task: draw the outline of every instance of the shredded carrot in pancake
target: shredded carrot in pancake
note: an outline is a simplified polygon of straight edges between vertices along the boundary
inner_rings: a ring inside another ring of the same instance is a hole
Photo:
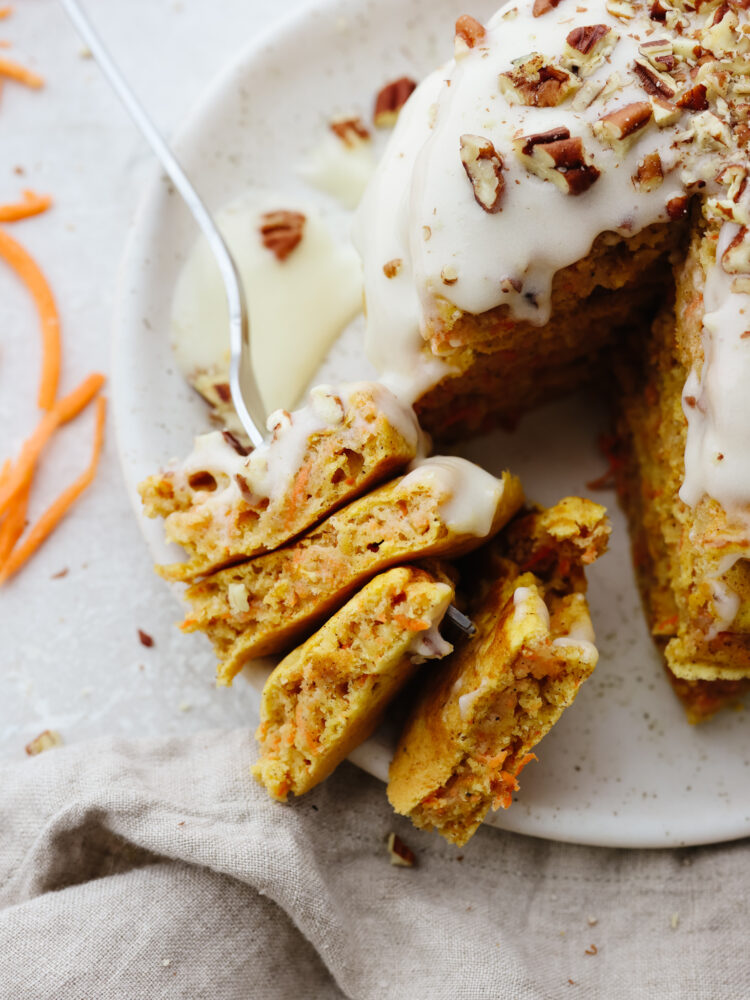
[[[0,76],[6,77],[33,89],[41,89],[45,84],[44,78],[20,64],[12,60],[5,58],[0,58]]]
[[[22,202],[0,205],[0,222],[4,223],[16,221],[43,213],[52,205],[52,198],[47,195],[39,195],[29,190],[24,190]]]

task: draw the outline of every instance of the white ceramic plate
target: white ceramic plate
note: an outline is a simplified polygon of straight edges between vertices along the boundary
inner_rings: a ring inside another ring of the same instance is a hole
[[[697,729],[689,726],[667,682],[645,626],[633,578],[624,521],[608,493],[615,530],[611,550],[590,572],[590,601],[601,653],[599,666],[571,709],[538,749],[539,761],[524,771],[522,789],[511,809],[491,815],[489,823],[522,833],[587,844],[638,847],[708,843],[750,835],[750,742],[744,713],[727,713]],[[252,44],[210,90],[175,144],[185,165],[214,211],[256,183],[311,197],[294,173],[302,153],[316,143],[328,118],[339,111],[369,113],[375,91],[384,82],[404,74],[419,78],[450,53],[454,18],[464,11],[460,0],[331,0],[307,7],[270,36]],[[168,342],[170,299],[178,273],[196,234],[187,212],[162,178],[156,176],[135,223],[125,257],[116,327],[114,401],[123,469],[137,509],[134,485],[169,457],[188,453],[193,435],[206,426],[204,407],[175,371]],[[497,472],[507,465],[522,476],[528,496],[547,504],[568,493],[587,493],[585,484],[604,471],[595,441],[606,417],[580,397],[535,412],[514,435],[497,433],[468,444],[460,452]],[[361,377],[370,371],[360,357],[360,329],[355,325],[334,349],[320,372],[327,379]],[[355,753],[354,762],[384,780],[394,737],[385,729]],[[140,518],[156,560],[166,556],[159,524]],[[489,16],[493,3],[475,0],[473,14]],[[321,206],[335,213],[332,203],[321,195]]]

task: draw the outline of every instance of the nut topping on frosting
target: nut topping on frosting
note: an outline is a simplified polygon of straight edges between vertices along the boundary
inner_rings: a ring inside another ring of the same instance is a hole
[[[580,77],[586,77],[596,71],[604,62],[608,54],[612,51],[618,40],[618,34],[607,26],[602,24],[595,24],[573,29],[567,36],[563,59],[564,64],[575,70]]]
[[[389,279],[395,278],[401,270],[403,263],[403,258],[394,258],[387,262],[383,266],[383,271],[386,277]]]
[[[633,138],[650,122],[653,112],[651,104],[647,101],[632,103],[617,109],[603,116],[597,121],[593,123],[592,128],[598,139],[618,152],[625,152]]]
[[[562,0],[534,0],[532,13],[535,18],[543,15],[556,8]]]
[[[459,58],[470,50],[478,46],[486,38],[486,31],[483,25],[470,15],[462,15],[457,20],[455,26],[455,52],[456,58]]]
[[[377,128],[386,128],[394,126],[400,111],[417,86],[415,82],[406,76],[385,85],[377,95],[374,112],[374,122]]]
[[[493,214],[500,211],[505,185],[502,174],[503,160],[491,141],[480,136],[465,134],[460,137],[461,162],[471,183],[476,201],[487,212]]]
[[[263,245],[274,254],[280,262],[285,261],[302,240],[306,221],[305,215],[296,211],[280,210],[266,213],[261,217],[260,233]]]
[[[699,83],[682,94],[676,102],[677,107],[697,111],[707,110],[709,106],[707,98],[707,90],[704,84]]]
[[[643,88],[648,94],[661,97],[669,100],[675,95],[677,86],[674,80],[668,75],[657,70],[646,60],[640,58],[635,60],[633,70]]]
[[[639,163],[633,178],[633,182],[637,189],[645,192],[649,192],[658,188],[663,182],[663,170],[660,156],[658,152],[653,152],[646,155]]]
[[[639,47],[639,51],[657,71],[671,72],[675,68],[676,60],[673,51],[671,39],[666,38],[661,38],[657,39],[652,39],[642,43]]]
[[[655,124],[660,128],[664,128],[674,124],[681,118],[681,109],[674,104],[654,96],[651,100]]]
[[[606,8],[609,13],[623,21],[627,21],[634,18],[635,12],[633,4],[626,0],[607,0],[606,4]]]
[[[674,221],[684,217],[687,213],[688,204],[688,200],[687,196],[681,196],[670,199],[667,203],[666,208],[668,217]]]
[[[539,107],[554,107],[559,105],[580,88],[581,84],[580,80],[570,72],[547,62],[542,54],[534,53],[516,65],[513,70],[500,74],[498,82],[501,92],[511,104]]]
[[[721,257],[721,264],[724,271],[733,275],[739,274],[750,275],[750,233],[747,227],[743,226],[729,244]]]
[[[576,195],[581,194],[590,188],[600,175],[600,171],[592,164],[586,161],[584,144],[580,137],[571,137],[568,128],[560,128],[530,136],[523,136],[514,141],[514,147],[519,158],[526,168],[544,180],[553,182],[562,192]]]

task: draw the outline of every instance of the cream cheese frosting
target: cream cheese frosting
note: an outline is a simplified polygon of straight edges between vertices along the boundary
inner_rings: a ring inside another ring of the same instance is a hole
[[[427,484],[434,495],[441,497],[440,508],[441,516],[450,530],[457,533],[485,537],[490,533],[504,489],[503,482],[468,460],[453,456],[434,456],[414,461],[402,482],[402,487],[406,493],[417,483]]]
[[[340,425],[350,409],[356,420],[357,412],[350,401],[360,388],[368,388],[378,408],[409,444],[417,448],[420,441],[420,430],[413,410],[399,401],[386,387],[375,383],[347,383],[337,386],[320,385],[311,390],[307,404],[293,412],[278,410],[269,416],[267,424],[271,437],[248,455],[238,450],[231,436],[219,431],[197,436],[193,450],[182,462],[172,464],[168,469],[173,475],[189,481],[192,475],[210,471],[216,480],[216,489],[205,496],[203,503],[220,511],[238,502],[242,496],[237,476],[241,477],[245,490],[258,498],[276,499],[288,489],[301,467],[310,438],[317,432]]]
[[[431,328],[454,314],[478,314],[505,304],[511,317],[542,326],[549,318],[552,281],[558,271],[585,257],[600,234],[634,235],[649,225],[680,217],[686,211],[688,194],[703,193],[703,214],[709,228],[721,226],[716,260],[707,277],[703,365],[691,372],[684,394],[698,405],[685,407],[688,420],[684,501],[693,507],[707,494],[730,510],[750,504],[750,365],[750,185],[746,185],[747,99],[750,95],[750,24],[746,9],[717,0],[694,7],[685,0],[631,3],[626,0],[538,0],[503,7],[484,28],[471,20],[470,33],[458,30],[455,58],[424,81],[405,106],[384,157],[360,207],[355,236],[363,256],[368,319],[366,351],[389,385],[412,403],[448,371],[449,359],[437,359],[424,345]]]

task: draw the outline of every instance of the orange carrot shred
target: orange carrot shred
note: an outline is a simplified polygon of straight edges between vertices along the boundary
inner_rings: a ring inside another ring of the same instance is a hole
[[[0,8],[0,20],[4,19],[8,17],[12,14],[13,10],[12,6],[4,6]]]
[[[17,82],[25,85],[33,89],[41,89],[44,85],[44,78],[18,63],[12,60],[5,58],[0,58],[0,76],[4,76]]]
[[[39,195],[29,190],[23,190],[23,201],[12,204],[0,205],[0,222],[11,222],[16,221],[40,214],[48,209],[52,203],[51,197],[47,195]]]
[[[25,528],[28,503],[32,485],[30,481],[20,493],[0,526],[0,567],[2,567]]]
[[[92,399],[101,388],[105,377],[97,373],[89,376],[71,393],[57,402],[51,410],[43,416],[32,435],[25,441],[18,458],[7,477],[0,485],[0,516],[6,511],[16,495],[31,481],[36,463],[43,448],[56,429],[76,416]]]
[[[85,471],[69,486],[64,490],[41,516],[18,547],[14,549],[0,572],[0,585],[9,579],[37,550],[62,519],[73,504],[89,486],[95,477],[101,452],[106,409],[106,399],[100,396],[97,400],[95,432],[91,460]]]
[[[55,402],[60,369],[61,346],[59,317],[54,297],[44,276],[36,263],[27,251],[6,232],[0,228],[0,256],[10,265],[25,284],[34,299],[41,323],[43,355],[42,368],[38,399],[38,404],[42,409],[50,410]]]

